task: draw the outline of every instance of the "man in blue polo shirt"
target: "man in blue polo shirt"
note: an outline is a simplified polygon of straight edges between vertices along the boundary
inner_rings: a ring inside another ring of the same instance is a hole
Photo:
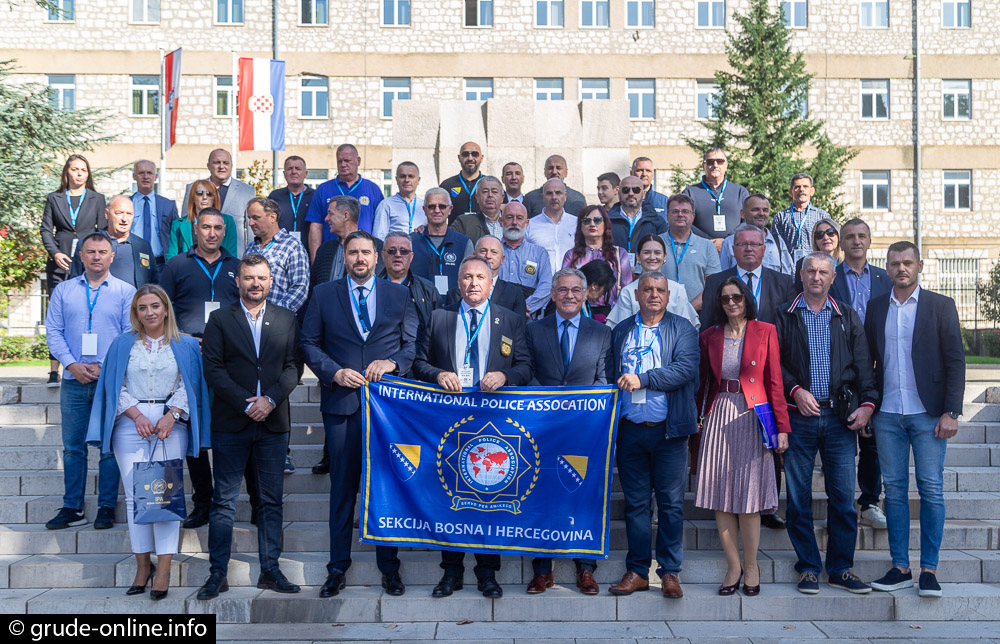
[[[320,245],[334,237],[323,223],[327,215],[329,201],[336,195],[349,195],[357,199],[362,209],[358,225],[360,229],[370,233],[372,230],[375,210],[384,197],[381,189],[374,183],[361,177],[358,172],[361,159],[356,147],[348,142],[339,146],[336,153],[338,176],[321,184],[316,190],[308,210],[306,221],[310,223],[308,250],[311,261]]]
[[[459,268],[463,259],[474,253],[474,247],[468,237],[449,228],[448,219],[452,209],[452,203],[448,191],[439,187],[429,189],[425,195],[423,208],[427,219],[427,224],[424,232],[410,234],[414,257],[411,266],[411,273],[434,283],[438,293],[443,296],[450,290],[457,287]]]

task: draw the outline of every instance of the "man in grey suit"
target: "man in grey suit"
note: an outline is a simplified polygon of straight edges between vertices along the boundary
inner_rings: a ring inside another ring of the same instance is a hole
[[[213,150],[210,154],[207,166],[210,174],[209,178],[219,191],[221,205],[219,209],[225,214],[232,216],[236,224],[237,231],[237,249],[241,256],[248,243],[246,209],[250,200],[256,196],[256,191],[252,186],[231,176],[233,167],[232,158],[229,151],[220,148]],[[184,204],[187,204],[191,187],[192,183],[188,183],[185,190]]]
[[[135,214],[131,232],[145,240],[150,244],[158,268],[162,268],[165,260],[165,254],[169,241],[169,232],[173,221],[179,217],[175,201],[154,193],[158,175],[156,166],[151,160],[141,160],[134,163],[132,175],[138,189],[131,197]]]
[[[528,324],[527,329],[528,348],[533,362],[534,382],[543,386],[585,386],[607,384],[606,359],[611,349],[611,328],[581,314],[586,297],[587,280],[581,271],[568,267],[555,272],[550,296],[556,307],[556,314]],[[553,586],[552,558],[537,557],[532,560],[533,578],[527,588],[527,594],[538,594]],[[593,575],[596,565],[595,559],[574,559],[577,571],[576,584],[584,594],[595,595],[600,591]]]

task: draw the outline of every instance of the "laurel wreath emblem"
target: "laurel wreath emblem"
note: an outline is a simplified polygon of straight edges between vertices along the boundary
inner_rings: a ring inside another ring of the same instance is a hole
[[[525,436],[532,448],[535,462],[532,480],[527,490],[521,496],[519,500],[523,502],[531,493],[536,485],[540,474],[540,453],[536,441],[531,435],[529,429],[508,417],[505,422],[512,425]],[[436,470],[440,483],[448,496],[452,497],[454,493],[450,489],[443,473],[442,464],[443,449],[450,435],[461,426],[473,420],[475,416],[471,416],[459,420],[446,431],[439,442],[436,452]]]

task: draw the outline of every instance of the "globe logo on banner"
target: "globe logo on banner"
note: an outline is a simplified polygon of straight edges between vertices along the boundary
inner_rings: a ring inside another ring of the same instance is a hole
[[[460,454],[461,473],[466,482],[477,491],[485,493],[495,492],[506,488],[515,477],[518,469],[518,455],[512,446],[504,440],[490,436],[477,438],[465,444]]]
[[[273,97],[269,94],[252,95],[249,101],[249,110],[254,113],[269,114],[273,113],[274,109],[274,104]]]

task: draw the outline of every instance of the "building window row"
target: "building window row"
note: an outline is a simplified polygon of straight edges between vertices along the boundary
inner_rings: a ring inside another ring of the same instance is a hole
[[[968,211],[972,209],[972,170],[942,170],[942,209],[954,211]],[[861,211],[887,211],[891,209],[891,172],[886,170],[861,171]]]
[[[970,79],[943,79],[942,84],[942,93],[941,98],[942,120],[970,120],[972,116],[972,84]],[[861,116],[862,120],[888,120],[890,116],[890,88],[888,79],[861,79],[860,96]]]

